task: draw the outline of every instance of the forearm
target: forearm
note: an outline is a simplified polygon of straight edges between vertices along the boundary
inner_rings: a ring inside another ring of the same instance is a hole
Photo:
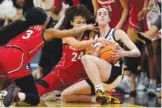
[[[158,17],[158,18],[148,31],[147,31],[143,34],[151,39],[155,37],[158,32],[161,28],[161,16]]]
[[[98,8],[99,8],[99,6],[97,0],[92,0],[93,7],[94,9],[94,13],[96,13]]]
[[[74,35],[79,34],[84,32],[89,29],[86,27],[88,26],[81,26],[83,27],[79,27],[71,29],[72,30],[68,33],[71,33],[71,35],[76,36]]]
[[[93,44],[97,42],[97,40],[89,40],[85,41],[80,41],[76,44],[73,44],[73,47],[79,49],[84,49]]]
[[[70,30],[69,31],[67,30],[57,30],[53,28],[49,28],[51,29],[47,29],[45,30],[43,36],[44,34],[44,40],[48,41],[53,39],[54,38],[63,38],[72,36],[74,35],[71,35],[75,33]]]
[[[4,25],[2,26],[5,26],[9,24],[9,19],[6,18],[4,22]]]
[[[87,30],[88,29],[87,26],[83,26],[83,27],[74,28],[69,30],[58,30],[53,28],[47,29],[44,31],[44,38],[46,41],[50,40],[54,38],[62,38],[71,37],[83,32]]]
[[[22,9],[18,9],[17,11],[17,15],[14,17],[12,21],[20,20],[23,19],[23,10]]]
[[[148,8],[148,5],[150,0],[145,0],[144,2],[143,9]]]
[[[123,10],[119,21],[115,28],[119,29],[122,28],[123,25],[126,21],[128,14],[129,8],[128,10],[128,5],[126,0],[120,0],[120,4],[121,4]]]
[[[135,50],[127,51],[123,51],[123,56],[126,57],[139,57],[141,54],[139,50],[137,49],[133,49]]]
[[[122,28],[123,25],[126,21],[128,14],[128,9],[124,9],[121,16],[120,20],[116,26],[117,30],[118,29]]]
[[[100,48],[95,49],[97,50],[91,55],[95,56],[99,56],[99,54]]]
[[[150,28],[148,32],[147,30],[144,34],[146,36],[150,38],[151,39],[153,39],[156,35],[159,30],[155,25],[152,25],[151,30]]]

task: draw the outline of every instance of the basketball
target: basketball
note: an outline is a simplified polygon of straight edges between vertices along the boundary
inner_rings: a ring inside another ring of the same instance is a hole
[[[105,60],[112,64],[114,64],[118,61],[115,59],[113,59],[113,56],[111,54],[114,48],[115,50],[116,48],[115,44],[110,44],[108,45],[107,45],[100,49],[99,56],[100,54],[100,58]]]

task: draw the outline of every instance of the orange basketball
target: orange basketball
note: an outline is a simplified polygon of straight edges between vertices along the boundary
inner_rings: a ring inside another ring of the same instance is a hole
[[[114,44],[110,44],[108,45],[107,45],[102,48],[101,49],[99,53],[101,59],[103,59],[109,62],[110,63],[114,64],[118,61],[115,59],[113,59],[113,55],[112,57],[111,52],[114,50],[112,49],[116,49],[116,46]]]

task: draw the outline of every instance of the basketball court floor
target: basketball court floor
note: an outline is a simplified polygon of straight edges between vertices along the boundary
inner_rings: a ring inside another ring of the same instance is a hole
[[[124,95],[116,96],[116,97],[120,98],[123,102],[123,104],[111,104],[103,105],[87,103],[62,103],[59,101],[41,101],[39,105],[35,107],[96,107],[94,108],[101,107],[161,107],[161,98],[155,97],[147,96],[146,92],[142,91],[138,91],[135,97],[131,97],[128,95],[122,96]],[[21,102],[19,103],[15,103],[10,107],[32,107],[28,105]],[[5,107],[3,106],[3,102],[1,99],[0,101],[0,107]]]

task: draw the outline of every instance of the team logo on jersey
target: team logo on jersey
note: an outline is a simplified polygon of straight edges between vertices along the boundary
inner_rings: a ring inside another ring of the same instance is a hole
[[[30,70],[30,66],[28,65],[26,65],[25,68],[25,70]]]

